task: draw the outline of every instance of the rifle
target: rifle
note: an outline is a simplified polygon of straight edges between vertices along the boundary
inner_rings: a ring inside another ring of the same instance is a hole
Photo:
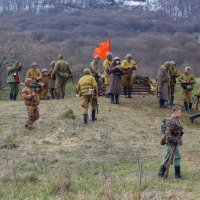
[[[195,96],[197,97],[197,101],[195,106],[195,110],[198,110],[200,100],[200,96],[196,95]]]
[[[176,147],[176,145],[174,145],[172,151],[171,151],[169,159],[167,163],[166,170],[164,174],[164,179],[167,179],[168,177],[170,167],[174,154]]]

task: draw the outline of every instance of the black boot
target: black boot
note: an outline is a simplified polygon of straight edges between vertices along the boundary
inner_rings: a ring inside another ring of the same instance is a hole
[[[124,86],[124,95],[126,98],[128,94],[127,93],[127,86]]]
[[[84,124],[87,124],[88,122],[88,114],[84,114]]]
[[[161,108],[167,108],[167,106],[165,104],[165,100],[160,99],[159,101],[160,107]]]
[[[111,94],[111,103],[114,104],[114,94]]]
[[[133,98],[131,95],[132,92],[132,88],[130,87],[128,87],[128,98]]]
[[[13,100],[14,99],[13,94],[10,94],[10,100]]]
[[[55,99],[55,93],[54,88],[51,88],[50,90],[52,100],[53,99]]]
[[[200,118],[200,113],[196,113],[196,114],[190,116],[191,123],[193,123],[194,119],[198,118],[199,116]]]
[[[174,100],[174,96],[171,96],[170,105],[175,105],[173,104]]]
[[[16,100],[17,96],[15,93],[13,96],[13,100]]]
[[[175,178],[177,179],[181,179],[182,177],[180,173],[180,166],[175,166]]]
[[[158,176],[163,177],[164,177],[164,175],[166,168],[165,166],[161,165],[160,169],[159,170]]]
[[[115,95],[115,104],[119,104],[119,95]]]
[[[190,101],[189,106],[189,110],[192,111],[192,103]]]
[[[60,93],[56,92],[56,99],[59,100],[60,98]]]
[[[188,103],[186,102],[184,102],[185,111],[188,111]]]
[[[96,110],[92,110],[92,121],[93,121],[97,120],[95,116],[96,114]]]

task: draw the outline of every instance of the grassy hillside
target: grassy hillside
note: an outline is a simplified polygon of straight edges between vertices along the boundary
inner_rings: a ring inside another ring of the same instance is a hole
[[[182,174],[184,179],[179,181],[175,180],[173,167],[171,167],[170,175],[168,180],[164,181],[157,177],[158,168],[165,153],[165,147],[160,146],[160,124],[163,117],[170,115],[170,109],[164,110],[158,109],[157,100],[155,96],[137,96],[131,100],[121,98],[121,105],[111,105],[107,99],[103,98],[99,98],[100,105],[98,119],[95,123],[89,122],[88,126],[82,125],[82,111],[80,107],[80,98],[69,97],[64,100],[58,101],[42,101],[39,107],[41,117],[35,124],[35,129],[31,131],[24,128],[27,117],[26,109],[23,101],[12,102],[6,101],[1,101],[0,108],[0,163],[1,161],[0,170],[0,199],[38,199],[42,200],[59,199],[82,199],[86,200],[103,199],[107,200],[116,199],[132,200],[137,199],[138,191],[138,160],[143,160],[143,170],[141,199],[166,199],[181,200],[189,199],[191,200],[200,199],[199,182],[200,176],[199,155],[200,141],[200,120],[197,120],[193,126],[188,122],[188,113],[184,112],[182,120],[185,128],[184,144],[181,148],[182,158]],[[177,92],[177,102],[182,102]]]

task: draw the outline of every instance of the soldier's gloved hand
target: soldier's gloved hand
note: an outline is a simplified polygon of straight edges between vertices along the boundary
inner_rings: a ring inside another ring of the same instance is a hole
[[[171,138],[169,141],[171,144],[176,146],[178,143],[179,142],[175,139]]]

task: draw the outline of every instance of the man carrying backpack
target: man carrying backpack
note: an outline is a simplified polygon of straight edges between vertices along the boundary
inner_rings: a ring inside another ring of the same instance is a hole
[[[183,145],[182,144],[183,127],[180,121],[181,113],[181,108],[178,106],[174,106],[172,109],[172,116],[169,118],[167,118],[163,119],[163,122],[161,128],[162,133],[165,135],[164,140],[162,140],[162,145],[166,144],[167,148],[167,152],[161,166],[159,171],[158,176],[163,177],[166,170],[166,166],[168,162],[170,155],[174,146],[176,146],[174,153],[173,159],[174,163],[175,171],[175,177],[176,179],[180,179],[182,178],[180,172],[180,164],[181,156],[179,150],[179,146]]]

